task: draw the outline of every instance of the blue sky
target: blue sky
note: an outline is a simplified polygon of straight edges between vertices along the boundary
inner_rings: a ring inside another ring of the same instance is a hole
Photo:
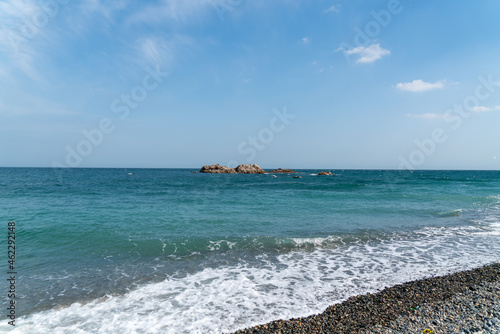
[[[226,164],[256,163],[266,168],[500,169],[500,24],[498,20],[500,2],[493,0],[476,1],[344,0],[264,0],[60,1],[0,0],[0,166],[79,167],[197,167],[214,163]]]

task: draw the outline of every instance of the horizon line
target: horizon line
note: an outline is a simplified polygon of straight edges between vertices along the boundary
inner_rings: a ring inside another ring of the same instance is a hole
[[[409,172],[418,171],[500,171],[500,169],[450,169],[446,168],[434,169],[414,169],[410,170],[408,169],[386,168],[287,168],[285,169],[300,170],[347,170],[384,171],[411,171]],[[0,168],[22,168],[45,169],[63,169],[67,170],[78,169],[177,169],[194,170],[198,170],[202,167],[98,167],[94,166],[84,167],[56,167],[24,166],[0,166]],[[261,167],[262,169],[267,170],[274,170],[282,167],[274,168],[267,168]]]

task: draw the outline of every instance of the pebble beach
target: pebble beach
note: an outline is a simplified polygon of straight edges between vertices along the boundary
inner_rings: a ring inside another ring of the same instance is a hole
[[[323,313],[303,318],[280,320],[235,332],[235,334],[264,333],[356,333],[364,334],[419,333],[433,334],[448,333],[500,333],[500,264],[496,263],[471,270],[454,273],[443,276],[427,278],[406,283],[387,288],[377,293],[352,297],[342,303],[330,306]]]

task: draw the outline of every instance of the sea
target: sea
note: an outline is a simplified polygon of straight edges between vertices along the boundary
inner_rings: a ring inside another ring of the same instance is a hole
[[[1,240],[0,283],[1,304],[0,333],[226,333],[275,320],[312,315],[358,294],[372,293],[403,282],[469,269],[500,261],[500,171],[334,170],[333,176],[318,176],[319,170],[299,170],[299,174],[195,174],[196,169],[102,169],[0,168],[0,216]],[[14,225],[16,260],[8,264],[8,231]],[[8,297],[11,270],[15,271],[14,298]],[[15,326],[9,323],[11,299],[15,302]]]

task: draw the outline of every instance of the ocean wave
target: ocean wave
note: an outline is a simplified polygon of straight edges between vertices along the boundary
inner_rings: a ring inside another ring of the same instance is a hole
[[[462,209],[455,209],[457,210],[453,210],[438,212],[436,216],[439,217],[443,218],[444,217],[454,217],[461,216],[462,214]]]
[[[313,244],[321,247],[308,252],[298,249],[285,253],[270,254],[262,252],[252,260],[241,258],[237,263],[210,268],[184,275],[170,275],[160,282],[145,284],[123,294],[102,296],[86,303],[76,302],[70,305],[21,317],[12,333],[86,333],[90,332],[111,333],[214,333],[227,332],[280,318],[305,316],[323,311],[330,304],[340,302],[351,296],[368,292],[374,292],[385,287],[411,280],[471,268],[500,260],[500,239],[493,235],[477,235],[478,228],[470,227],[424,228],[411,237],[394,236],[388,239],[346,243],[334,248],[321,248],[328,239],[336,244],[337,238],[293,238],[296,245]],[[7,325],[2,323],[0,330],[5,330]]]

